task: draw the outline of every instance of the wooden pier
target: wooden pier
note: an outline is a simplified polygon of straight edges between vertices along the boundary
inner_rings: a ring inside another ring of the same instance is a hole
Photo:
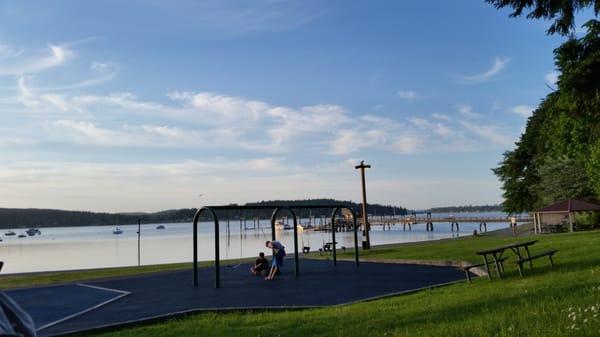
[[[412,230],[412,226],[424,224],[427,231],[434,231],[434,224],[450,224],[451,231],[460,231],[460,223],[479,223],[479,232],[487,232],[487,223],[506,223],[508,228],[518,223],[525,223],[534,221],[530,216],[521,216],[511,217],[507,216],[475,217],[466,217],[464,216],[454,217],[408,216],[383,216],[369,216],[369,222],[371,227],[382,226],[383,230],[391,230],[391,227],[398,225],[403,227],[403,230]],[[326,231],[331,231],[331,221],[326,217],[312,217],[307,221],[303,222],[298,218],[298,224],[302,226],[303,230]],[[261,230],[261,224],[258,218],[240,219],[240,230]],[[336,232],[345,232],[353,230],[352,220],[341,217],[335,221],[335,228]],[[358,221],[359,229],[363,230],[363,219],[359,217]],[[291,223],[291,219],[283,219],[284,224]]]
[[[404,230],[412,230],[412,225],[425,224],[427,231],[434,231],[434,223],[449,223],[451,227],[451,231],[460,231],[460,223],[479,223],[479,232],[487,232],[487,223],[507,223],[508,227],[512,227],[519,223],[525,223],[534,221],[531,216],[518,216],[512,217],[508,216],[482,217],[455,217],[451,216],[445,217],[432,217],[430,216],[420,217],[414,216],[399,217],[381,216],[373,216],[369,218],[370,227],[377,226],[382,226],[384,231],[386,229],[390,230],[391,226],[402,225]],[[362,221],[360,221],[360,225],[362,226]]]
[[[375,225],[392,224],[401,224],[405,222],[410,222],[414,224],[431,222],[436,223],[450,223],[454,222],[465,223],[479,223],[483,222],[492,223],[500,223],[504,222],[509,223],[511,222],[511,217],[504,216],[492,217],[402,217],[380,216],[370,216],[369,219],[371,226]],[[515,219],[517,223],[529,222],[533,221],[532,217],[528,216],[516,216]]]

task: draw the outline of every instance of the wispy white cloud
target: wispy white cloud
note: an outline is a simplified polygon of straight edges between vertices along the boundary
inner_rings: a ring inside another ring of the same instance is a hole
[[[496,126],[493,125],[477,124],[467,121],[462,120],[458,122],[467,130],[471,132],[479,137],[483,139],[488,140],[494,144],[507,147],[514,145],[514,139],[512,135],[505,131],[501,130]]]
[[[470,124],[457,123],[447,115],[434,112],[429,119],[420,117],[408,118],[390,118],[375,114],[358,115],[339,105],[325,104],[298,106],[277,105],[265,101],[213,92],[173,91],[167,94],[167,99],[141,99],[128,92],[105,94],[82,94],[79,89],[112,80],[119,70],[118,64],[94,61],[90,66],[91,78],[68,85],[54,83],[50,86],[28,85],[36,82],[35,74],[19,75],[17,82],[17,95],[9,109],[26,113],[32,129],[36,129],[36,146],[46,143],[61,146],[67,144],[101,151],[114,148],[120,153],[128,147],[162,149],[212,149],[224,153],[237,153],[243,152],[260,158],[242,163],[256,171],[271,171],[288,165],[280,159],[288,153],[309,153],[315,157],[330,153],[343,158],[349,155],[379,152],[406,155],[428,151],[461,152],[475,150],[490,143],[496,144],[506,140],[474,133]],[[17,144],[17,139],[27,139],[27,134],[17,132],[6,135],[2,145]],[[458,110],[463,117],[482,118],[468,106],[461,106]],[[403,99],[412,100],[420,97],[415,91],[398,92]],[[55,66],[69,57],[56,54]],[[478,136],[465,137],[467,132]],[[43,69],[37,66],[28,69]],[[25,142],[19,146],[29,146]]]
[[[432,116],[434,118],[440,120],[448,121],[452,119],[448,116],[449,115],[437,113],[433,113]]]
[[[487,70],[481,73],[470,75],[464,75],[460,76],[461,80],[468,83],[478,83],[487,81],[491,79],[505,69],[510,60],[507,58],[495,57],[492,66]]]
[[[553,86],[555,86],[558,81],[559,73],[560,72],[554,71],[547,73],[544,77],[546,84]]]
[[[34,107],[39,104],[38,100],[37,100],[32,92],[27,86],[25,82],[25,77],[19,77],[17,83],[17,92],[18,90],[17,100],[21,102],[25,107]]]
[[[266,102],[227,95],[205,92],[173,92],[168,95],[172,104],[141,100],[129,93],[102,95],[74,95],[50,93],[40,95],[28,89],[23,78],[20,82],[20,102],[30,110],[46,111],[44,119],[61,116],[46,124],[47,138],[54,142],[71,142],[82,145],[125,147],[138,147],[223,148],[244,148],[252,151],[278,153],[287,153],[297,150],[310,151],[316,154],[328,153],[342,156],[367,150],[407,154],[416,153],[423,150],[466,151],[476,148],[476,144],[470,140],[455,126],[447,125],[453,120],[444,114],[432,114],[433,121],[422,118],[411,118],[406,120],[415,127],[407,128],[405,122],[374,115],[355,116],[341,106],[324,104],[300,107],[277,106]],[[473,112],[469,105],[458,107],[462,116],[479,119],[480,114]],[[140,115],[155,122],[136,125],[128,124],[123,120],[137,120]],[[497,144],[497,138],[479,137],[483,139]],[[463,124],[458,124],[464,128],[469,128]]]
[[[471,137],[466,137],[462,125],[448,125],[449,120],[430,120],[418,117],[408,118],[405,123],[372,115],[360,116],[358,126],[337,132],[336,137],[331,143],[331,153],[338,155],[346,155],[365,150],[381,151],[402,154],[413,154],[425,151],[432,152],[438,151],[447,152],[463,152],[477,150],[480,146],[481,141],[477,141]]]
[[[52,68],[56,67],[62,64],[73,56],[73,52],[66,46],[56,45],[49,44],[45,55],[42,55],[28,59],[23,61],[19,59],[18,62],[8,63],[0,62],[0,76],[18,76],[40,72]]]
[[[16,48],[9,45],[4,44],[0,43],[0,58],[9,58],[16,57],[20,56],[23,52],[23,48]]]
[[[40,97],[44,100],[52,105],[62,112],[67,112],[71,108],[65,97],[57,94],[47,94]]]
[[[294,138],[317,134],[327,131],[335,124],[342,125],[349,123],[350,119],[346,110],[339,106],[326,104],[296,108],[272,105],[266,102],[213,93],[201,93],[176,92],[168,94],[170,98],[181,103],[188,109],[186,113],[203,120],[208,124],[220,125],[224,123],[233,124],[249,139],[254,139],[254,141],[240,141],[241,144],[249,148],[271,151],[278,151],[285,147]],[[263,138],[265,134],[269,136],[268,140]]]
[[[98,127],[94,123],[81,121],[67,120],[58,120],[51,123],[52,127],[60,128],[60,132],[65,134],[77,142],[86,144],[109,145],[124,145],[131,144],[133,140],[131,135],[127,133],[105,128]]]
[[[340,130],[336,133],[336,137],[333,138],[331,142],[331,153],[337,155],[346,155],[358,152],[364,149],[371,148],[379,148],[383,150],[388,146],[387,140],[388,132],[384,130],[378,129],[357,128],[357,129]]]
[[[418,98],[418,96],[416,92],[412,90],[407,90],[403,91],[398,91],[397,94],[399,97],[407,101],[412,101]]]
[[[459,114],[467,118],[469,118],[473,119],[481,117],[481,114],[473,111],[473,110],[472,106],[468,105],[461,105],[457,107]]]
[[[409,121],[413,124],[420,127],[428,127],[432,124],[427,120],[422,118],[410,118]]]
[[[123,147],[149,147],[160,148],[169,147],[192,148],[204,148],[212,145],[211,141],[223,141],[214,130],[209,131],[204,134],[191,130],[165,125],[156,125],[150,124],[136,125],[124,124],[117,126],[101,126],[94,122],[75,120],[67,120],[56,120],[51,122],[46,126],[54,142],[67,141],[73,143],[84,145]]]
[[[94,61],[90,66],[90,70],[91,74],[90,78],[81,81],[76,83],[66,84],[49,87],[34,87],[35,91],[61,91],[77,89],[93,86],[108,82],[114,79],[118,73],[119,69],[119,65],[112,62],[102,62]]]
[[[401,135],[395,138],[392,144],[392,148],[398,153],[404,154],[408,154],[416,152],[424,143],[424,139],[413,135]]]
[[[197,207],[201,204],[210,205],[273,198],[277,196],[292,198],[316,198],[326,196],[341,198],[355,193],[355,173],[352,167],[344,169],[340,175],[340,169],[328,171],[318,169],[319,176],[289,163],[291,158],[281,157],[254,157],[239,159],[209,157],[198,160],[179,160],[163,163],[110,163],[78,162],[23,162],[0,166],[0,200],[7,200],[5,207],[18,207],[22,205],[35,205],[39,207],[121,211],[142,210],[162,210],[170,208]],[[325,171],[329,179],[322,179]],[[198,198],[200,192],[203,198]]]
[[[433,122],[429,120],[421,118],[412,118],[408,120],[414,125],[418,127],[422,130],[434,135],[444,138],[451,137],[449,136],[457,137],[461,136],[450,127],[440,122]]]
[[[172,25],[165,25],[166,22],[177,22],[177,28],[181,29],[188,26],[196,31],[199,36],[212,39],[219,39],[236,37],[240,36],[292,30],[308,24],[321,16],[321,9],[306,2],[270,1],[259,1],[250,3],[245,1],[214,1],[190,2],[183,6],[175,6],[162,1],[142,0],[149,7],[154,7],[158,9],[155,13],[160,13],[160,20],[153,20],[147,23],[158,30],[165,31],[173,29]],[[141,20],[153,19],[149,17]]]
[[[512,107],[510,110],[511,112],[516,114],[524,118],[526,118],[530,117],[534,109],[533,107],[526,105],[519,105]]]
[[[22,138],[4,137],[0,137],[0,147],[7,147],[11,148],[17,146],[28,146],[37,144],[37,140],[31,139]]]

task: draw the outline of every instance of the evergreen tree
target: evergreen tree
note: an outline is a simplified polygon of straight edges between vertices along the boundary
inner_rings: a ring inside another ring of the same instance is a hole
[[[569,197],[589,199],[600,199],[600,21],[590,20],[583,27],[588,31],[584,37],[577,39],[571,35],[567,41],[554,51],[557,70],[560,72],[557,90],[547,96],[528,120],[526,129],[517,143],[514,150],[506,152],[500,165],[493,170],[503,184],[504,208],[506,212],[518,212],[529,211],[538,206]],[[533,18],[555,19],[548,33],[568,34],[572,32],[575,12],[594,5],[594,13],[598,15],[600,8],[600,1],[568,0],[486,0],[499,8],[510,7],[514,9],[512,16],[520,16],[525,9],[532,11],[526,16]]]

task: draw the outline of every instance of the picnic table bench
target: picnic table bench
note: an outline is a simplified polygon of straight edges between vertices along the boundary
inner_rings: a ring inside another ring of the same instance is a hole
[[[533,268],[531,256],[528,248],[539,240],[532,240],[523,242],[509,244],[497,247],[476,252],[476,254],[482,256],[484,262],[483,263],[486,269],[489,278],[491,281],[492,277],[488,266],[493,262],[496,268],[498,278],[501,279],[503,271],[503,265],[500,261],[503,257],[504,252],[508,250],[512,251],[518,258],[518,260],[524,260],[520,265],[525,262],[529,262],[531,268]],[[524,249],[525,256],[522,254],[521,249]],[[527,261],[522,259],[527,258]]]
[[[551,250],[544,251],[539,253],[532,256],[521,258],[518,260],[514,262],[517,263],[520,276],[523,277],[524,275],[523,267],[523,263],[527,262],[532,263],[532,260],[540,258],[546,256],[548,256],[552,267],[553,265],[554,267],[553,256],[554,254],[558,252],[558,249],[549,249]]]
[[[469,273],[470,269],[481,266],[485,266],[488,277],[491,281],[492,277],[490,270],[489,265],[494,263],[498,278],[501,279],[504,271],[504,261],[509,258],[504,256],[503,255],[505,251],[511,251],[519,258],[514,262],[517,264],[520,276],[523,277],[524,273],[523,265],[527,262],[532,270],[533,268],[533,260],[547,256],[549,257],[551,265],[554,266],[553,255],[559,251],[556,249],[552,249],[540,252],[534,255],[530,254],[529,247],[535,244],[539,240],[531,240],[522,242],[509,244],[476,252],[476,254],[482,256],[484,263],[469,265],[462,268],[465,271],[468,281],[471,282]]]
[[[470,270],[473,268],[480,267],[484,266],[484,263],[479,263],[481,264],[473,264],[462,267],[463,272],[464,271],[468,282],[471,283],[471,281]],[[503,263],[509,258],[507,257],[503,257],[499,259],[500,267],[503,271],[504,268],[504,266]]]

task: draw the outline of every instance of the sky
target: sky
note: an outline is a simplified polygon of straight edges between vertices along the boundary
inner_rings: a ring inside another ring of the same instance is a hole
[[[552,52],[565,38],[546,35],[547,22],[513,18],[481,0],[457,1],[182,1],[114,1],[2,1],[0,9],[0,207],[26,207],[102,211],[147,211],[263,200],[321,197],[360,201],[360,173],[353,167],[362,160],[373,166],[367,173],[368,201],[417,209],[448,205],[501,203],[501,185],[491,171],[502,159],[502,153],[513,148],[533,108],[556,86]]]

